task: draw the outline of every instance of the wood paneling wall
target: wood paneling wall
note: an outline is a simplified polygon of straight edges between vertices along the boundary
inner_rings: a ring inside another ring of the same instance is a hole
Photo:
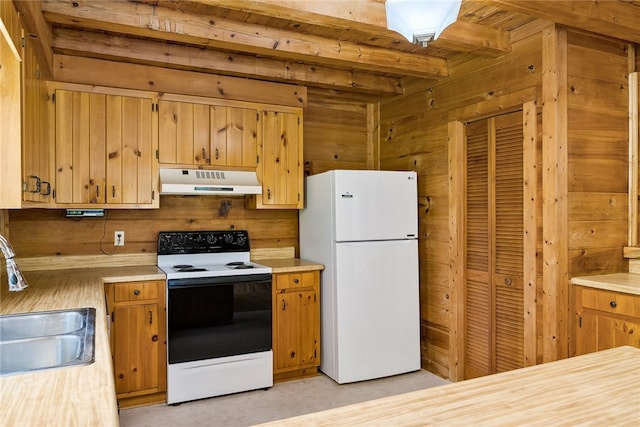
[[[9,225],[12,243],[18,257],[118,254],[129,253],[155,253],[157,248],[157,235],[159,231],[186,230],[211,230],[244,229],[249,231],[252,248],[298,247],[298,226],[296,210],[257,210],[244,208],[244,197],[200,196],[161,196],[159,210],[107,210],[105,218],[92,218],[72,219],[64,217],[65,211],[57,209],[27,209],[10,211]],[[113,247],[113,235],[116,230],[125,231],[125,247]],[[232,203],[225,218],[220,212],[223,200]]]
[[[371,138],[367,131],[367,104],[363,102],[351,102],[340,99],[333,99],[316,91],[310,91],[307,106],[304,110],[304,149],[305,175],[311,175],[335,169],[367,169],[367,149]]]
[[[627,261],[621,255],[621,249],[627,242],[629,134],[628,83],[628,45],[621,41],[603,38],[590,34],[568,31],[567,81],[568,163],[568,228],[569,276],[576,276],[628,271]]]
[[[449,218],[448,123],[464,110],[462,121],[474,115],[474,108],[482,104],[483,114],[500,112],[504,107],[500,101],[511,96],[517,98],[521,92],[535,93],[541,86],[542,55],[540,34],[536,34],[514,44],[511,53],[496,59],[469,61],[452,69],[449,78],[432,85],[418,84],[407,84],[407,96],[381,103],[380,112],[380,153],[382,169],[403,169],[416,170],[418,174],[421,322],[423,367],[444,377],[449,377],[455,367],[450,366],[450,346],[456,340],[450,335],[452,314],[449,268]]]
[[[567,309],[572,306],[568,282],[569,276],[628,271],[622,252],[626,239],[628,132],[628,101],[627,76],[629,64],[628,45],[620,41],[555,27],[551,25],[515,42],[511,53],[496,59],[464,62],[452,69],[449,78],[432,85],[408,82],[406,95],[382,103],[380,110],[381,169],[413,169],[419,173],[419,186],[422,358],[424,367],[444,377],[456,378],[459,367],[458,352],[460,348],[460,320],[452,299],[461,298],[449,272],[449,264],[457,262],[448,251],[452,223],[448,197],[456,196],[449,190],[448,173],[447,122],[454,120],[466,121],[474,114],[482,116],[492,104],[496,113],[505,107],[503,100],[513,101],[520,91],[535,90],[538,106],[542,108],[543,85],[551,83],[543,78],[543,57],[558,57],[549,73],[560,73],[553,80],[558,86],[546,87],[547,96],[553,92],[565,99],[553,110],[545,104],[541,125],[544,129],[542,151],[532,170],[538,185],[537,197],[524,216],[535,216],[538,227],[536,249],[539,270],[555,277],[541,277],[538,281],[537,317],[531,316],[537,336],[537,362],[543,361],[545,353],[552,358],[568,357],[573,324]],[[564,248],[553,254],[561,264],[556,275],[542,266],[543,232],[550,233],[555,226]],[[551,160],[542,157],[552,151],[563,154],[563,174],[558,177],[550,176]],[[543,201],[558,200],[558,208],[565,213],[564,224],[556,217],[544,218]],[[557,43],[544,45],[542,34],[546,30],[555,35]],[[563,313],[544,318],[544,303]],[[549,341],[544,340],[544,334],[553,331],[560,335]],[[566,200],[556,193],[558,186],[565,189]],[[543,292],[544,284],[553,290],[553,296]],[[548,186],[553,178],[556,184],[544,189],[544,175]],[[567,124],[559,127],[558,117]]]

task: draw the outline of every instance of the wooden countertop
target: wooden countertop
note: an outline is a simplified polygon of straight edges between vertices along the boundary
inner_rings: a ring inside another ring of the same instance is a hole
[[[46,370],[11,376],[0,377],[0,425],[13,426],[115,426],[119,425],[106,317],[103,283],[137,280],[164,280],[166,276],[154,266],[137,266],[135,267],[85,269],[22,272],[30,286],[22,292],[9,292],[4,281],[0,294],[0,314],[6,314],[87,307],[94,307],[96,311],[95,346],[95,362],[89,365]]]
[[[640,274],[628,273],[616,273],[612,274],[598,275],[591,276],[573,277],[571,280],[571,284],[619,292],[640,295]]]
[[[640,349],[626,346],[484,377],[398,395],[268,423],[262,426],[406,426],[429,425],[467,426],[526,426],[593,425],[640,426]]]
[[[324,266],[321,264],[296,258],[285,258],[283,259],[259,259],[254,262],[271,267],[273,273],[284,273],[300,271],[324,270]]]

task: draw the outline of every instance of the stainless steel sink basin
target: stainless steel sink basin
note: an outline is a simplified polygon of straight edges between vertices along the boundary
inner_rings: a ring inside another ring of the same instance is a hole
[[[88,364],[94,362],[95,324],[95,309],[91,308],[78,309],[0,316],[0,376],[30,372],[39,370]]]
[[[65,310],[12,315],[0,316],[0,341],[5,341],[28,338],[56,335],[75,332],[84,327],[87,316],[86,309],[81,309],[77,310]]]

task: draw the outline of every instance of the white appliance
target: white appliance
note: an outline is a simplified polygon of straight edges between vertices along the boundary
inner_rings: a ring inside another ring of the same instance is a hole
[[[321,274],[321,371],[340,384],[394,375],[420,369],[419,281],[418,275],[417,218],[417,178],[415,172],[334,170],[306,177],[306,207],[299,213],[300,257],[324,264],[325,268]]]
[[[220,231],[176,231],[159,233],[157,264],[167,277],[167,403],[171,404],[261,388],[267,388],[273,385],[272,326],[272,268],[250,262],[250,248],[248,232],[244,230]]]

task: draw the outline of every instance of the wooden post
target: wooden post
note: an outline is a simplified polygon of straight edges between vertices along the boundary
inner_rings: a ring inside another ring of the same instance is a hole
[[[543,30],[542,39],[542,83],[543,119],[542,123],[543,139],[542,153],[543,197],[543,296],[542,306],[543,361],[546,362],[568,357],[568,297],[569,288],[568,265],[568,179],[567,122],[567,34],[565,29],[552,24]]]
[[[450,303],[449,354],[449,379],[454,382],[464,378],[464,308],[465,256],[465,234],[463,230],[465,218],[466,202],[466,156],[464,142],[464,124],[459,121],[450,121],[448,125],[448,134],[449,212],[449,285]]]

